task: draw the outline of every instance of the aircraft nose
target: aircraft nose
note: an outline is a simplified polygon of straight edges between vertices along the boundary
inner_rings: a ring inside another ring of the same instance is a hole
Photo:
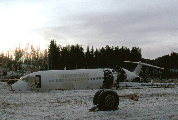
[[[17,92],[24,92],[28,90],[28,83],[24,81],[18,81],[18,82],[11,85],[11,90]]]

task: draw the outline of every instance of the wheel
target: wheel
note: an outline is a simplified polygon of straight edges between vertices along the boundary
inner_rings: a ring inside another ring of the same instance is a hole
[[[103,91],[105,90],[100,90],[96,92],[93,98],[93,104],[96,105],[98,104],[99,97],[102,91]]]
[[[99,105],[98,106],[100,110],[105,110],[103,111],[108,110],[117,110],[117,108],[119,104],[119,97],[117,93],[113,91],[110,90],[106,90],[106,91],[101,92],[99,98],[99,102],[98,100],[99,104],[98,102]]]

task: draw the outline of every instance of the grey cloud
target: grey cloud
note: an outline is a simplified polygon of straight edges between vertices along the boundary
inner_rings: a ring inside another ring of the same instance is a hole
[[[47,36],[53,36],[56,40],[60,39],[59,41],[63,40],[64,43],[71,44],[76,43],[81,44],[84,46],[90,45],[99,48],[104,46],[108,44],[111,45],[117,45],[121,46],[132,47],[136,46],[141,47],[143,51],[152,51],[148,55],[148,57],[152,55],[152,52],[157,50],[158,53],[161,53],[160,49],[157,49],[157,44],[164,45],[164,41],[166,41],[170,37],[174,37],[176,38],[178,22],[177,23],[178,15],[178,10],[177,5],[174,4],[178,2],[169,2],[165,4],[161,4],[147,7],[140,7],[140,9],[130,9],[123,11],[116,11],[120,9],[116,9],[108,12],[103,11],[99,11],[94,12],[93,10],[91,11],[78,13],[76,14],[70,14],[64,17],[56,17],[53,22],[53,26],[49,28],[53,31],[44,34]],[[152,45],[153,42],[156,45]],[[146,57],[146,52],[144,52],[144,53]],[[166,46],[169,47],[171,46]],[[151,50],[148,49],[153,49]]]

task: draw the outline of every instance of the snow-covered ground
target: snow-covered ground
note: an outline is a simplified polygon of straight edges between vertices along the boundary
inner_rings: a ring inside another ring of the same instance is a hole
[[[139,97],[139,101],[130,100],[126,97],[120,97],[119,109],[115,111],[105,111],[89,112],[89,109],[93,107],[93,97],[97,90],[73,90],[59,91],[37,92],[17,93],[10,91],[10,86],[4,84],[0,84],[0,119],[4,120],[9,119],[7,120],[14,119],[22,119],[29,120],[36,119],[43,120],[41,119],[49,120],[53,119],[58,120],[82,120],[86,119],[91,120],[105,120],[112,119],[118,120],[127,119],[131,120],[146,119],[178,119],[178,88],[153,88],[135,89],[131,89],[115,90],[119,95],[123,96],[134,93],[138,93],[140,98]]]

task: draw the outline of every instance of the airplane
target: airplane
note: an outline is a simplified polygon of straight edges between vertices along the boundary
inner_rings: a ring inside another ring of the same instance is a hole
[[[104,87],[102,86],[106,86],[106,88],[109,88],[118,82],[119,76],[121,76],[121,74],[125,76],[126,81],[131,82],[140,80],[139,75],[140,72],[142,67],[143,62],[138,62],[138,64],[134,71],[132,72],[123,68],[122,67],[121,71],[117,71],[113,72],[113,69],[87,69],[67,70],[56,70],[40,71],[31,73],[20,78],[20,80],[15,83],[11,85],[11,89],[14,91],[18,92],[19,91],[23,92],[36,90],[37,91],[56,90],[68,90],[75,89],[73,90],[84,89],[99,89]]]

